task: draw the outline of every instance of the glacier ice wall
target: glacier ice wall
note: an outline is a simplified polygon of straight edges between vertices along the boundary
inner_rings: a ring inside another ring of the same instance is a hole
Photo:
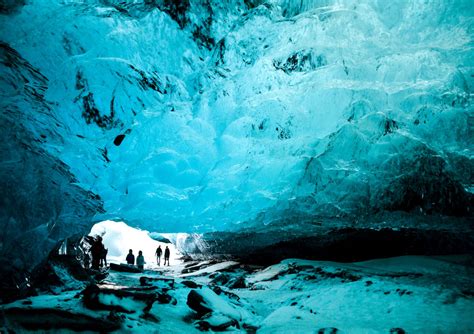
[[[69,167],[50,152],[46,146],[48,138],[57,138],[59,144],[63,130],[51,113],[52,106],[44,97],[49,80],[8,45],[0,42],[0,85],[2,89],[0,126],[2,139],[0,143],[1,156],[0,201],[0,220],[1,224],[0,237],[0,270],[3,275],[3,266],[21,269],[35,265],[45,257],[58,240],[76,233],[83,233],[89,226],[91,220],[95,214],[102,211],[102,205],[97,195],[80,187]],[[4,263],[3,258],[6,254],[14,255]]]
[[[419,216],[472,217],[473,167],[473,7],[470,1],[295,1],[139,0],[126,2],[111,0],[65,1],[32,0],[21,2],[4,2],[0,17],[2,52],[2,119],[2,177],[10,186],[1,186],[6,198],[19,191],[30,206],[4,202],[3,225],[25,212],[24,220],[45,222],[57,213],[51,201],[68,208],[68,223],[90,224],[91,209],[96,219],[120,218],[133,225],[156,231],[188,231],[237,230],[252,226],[268,226],[278,220],[297,227],[300,219],[339,219],[356,220],[400,211]]]

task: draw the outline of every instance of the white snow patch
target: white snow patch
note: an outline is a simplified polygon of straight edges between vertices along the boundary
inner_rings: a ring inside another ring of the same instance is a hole
[[[157,260],[155,256],[156,249],[161,246],[163,253],[161,260],[161,266],[163,266],[164,260],[164,251],[167,245],[170,250],[170,262],[173,266],[182,262],[180,259],[181,255],[173,244],[159,242],[150,238],[148,231],[137,229],[127,225],[123,222],[118,222],[107,220],[94,225],[91,230],[90,235],[98,235],[102,236],[104,245],[108,249],[108,253],[107,257],[108,261],[115,263],[124,263],[130,248],[132,249],[136,259],[140,250],[141,250],[145,259],[145,269],[157,268]]]

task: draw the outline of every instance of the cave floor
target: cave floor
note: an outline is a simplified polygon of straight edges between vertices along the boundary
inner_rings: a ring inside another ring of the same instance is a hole
[[[343,263],[289,259],[265,268],[248,267],[235,262],[191,262],[138,273],[111,272],[105,281],[97,286],[95,304],[85,305],[83,287],[76,286],[2,305],[3,328],[22,332],[41,327],[49,332],[66,332],[73,329],[83,331],[109,331],[99,325],[110,325],[109,330],[120,332],[200,333],[204,330],[268,333],[471,333],[474,329],[474,278],[473,256],[436,257],[408,256],[353,263]],[[159,294],[151,303],[146,299],[147,293]]]

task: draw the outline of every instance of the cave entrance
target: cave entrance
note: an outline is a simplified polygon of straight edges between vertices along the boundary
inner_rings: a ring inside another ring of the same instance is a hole
[[[135,256],[137,256],[139,251],[142,251],[146,262],[144,268],[151,270],[159,268],[156,261],[155,252],[159,244],[163,250],[167,245],[170,249],[170,260],[171,266],[177,265],[182,263],[181,259],[182,255],[177,249],[175,245],[165,237],[162,237],[158,234],[132,227],[121,221],[115,221],[107,220],[95,224],[88,235],[95,236],[102,236],[104,245],[108,249],[107,260],[110,263],[126,263],[125,259],[130,249],[132,249]],[[162,255],[161,262],[162,266],[164,260]]]

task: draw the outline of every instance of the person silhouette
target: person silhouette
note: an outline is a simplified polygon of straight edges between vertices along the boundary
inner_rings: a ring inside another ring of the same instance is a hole
[[[100,261],[103,252],[104,246],[102,243],[102,237],[98,236],[94,239],[94,240],[91,246],[90,251],[92,258],[92,269],[99,270],[100,265]]]
[[[170,265],[169,260],[170,255],[170,251],[167,245],[164,253],[164,264],[165,266],[167,261],[168,262],[168,266]]]
[[[161,245],[159,245],[155,253],[155,254],[157,258],[157,265],[160,266],[161,257],[162,253]]]
[[[136,262],[138,269],[143,270],[144,268],[145,261],[144,258],[142,251],[140,250],[137,257]]]
[[[135,257],[133,253],[132,249],[130,249],[128,254],[126,258],[127,264],[132,265],[136,264],[135,263]]]
[[[107,267],[107,257],[108,249],[105,248],[105,246],[103,246],[100,258],[100,267]]]

